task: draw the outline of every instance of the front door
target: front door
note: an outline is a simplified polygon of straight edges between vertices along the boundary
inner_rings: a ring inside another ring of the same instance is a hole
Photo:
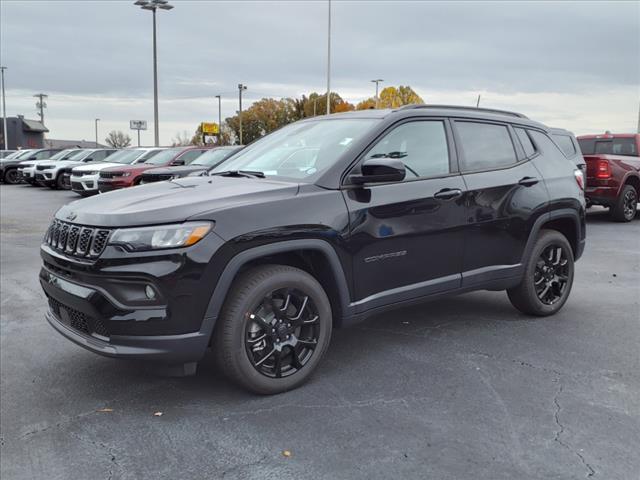
[[[399,158],[404,162],[407,174],[405,180],[401,182],[354,187],[343,191],[350,217],[350,232],[348,247],[353,256],[353,271],[356,311],[364,311],[383,305],[460,287],[463,246],[463,229],[465,218],[464,193],[466,189],[462,177],[457,173],[448,123],[443,120],[412,120],[393,127],[361,159],[388,157]]]

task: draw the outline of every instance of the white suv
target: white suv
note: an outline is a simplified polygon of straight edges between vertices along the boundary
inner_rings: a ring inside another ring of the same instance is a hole
[[[35,167],[39,164],[46,162],[62,160],[74,155],[81,151],[80,149],[67,149],[58,152],[51,156],[46,154],[46,150],[34,150],[32,154],[27,156],[28,159],[20,162],[17,167],[18,181],[24,181],[35,186]]]
[[[76,167],[72,169],[70,180],[72,190],[80,195],[85,196],[92,195],[98,193],[98,184],[99,172],[106,168],[127,164],[143,163],[154,155],[164,149],[160,148],[134,148],[119,151],[110,156],[106,162]]]
[[[118,150],[112,149],[85,149],[68,158],[51,162],[42,162],[35,166],[35,179],[37,183],[56,189],[70,188],[66,185],[62,174],[65,168],[73,167],[83,165],[90,162],[101,162]]]

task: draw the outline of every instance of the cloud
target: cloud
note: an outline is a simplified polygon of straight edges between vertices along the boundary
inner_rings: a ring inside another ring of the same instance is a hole
[[[640,5],[636,2],[607,3],[587,2],[462,2],[458,3],[363,1],[332,2],[332,88],[350,101],[358,101],[373,94],[372,78],[385,78],[385,85],[411,84],[428,102],[472,104],[480,91],[487,106],[520,110],[537,119],[576,130],[634,129],[640,95]],[[33,93],[43,91],[50,94],[46,116],[52,137],[92,137],[93,118],[103,118],[105,131],[111,124],[125,130],[131,118],[152,119],[151,15],[126,1],[51,1],[46,2],[1,2],[2,63],[7,66],[8,112],[33,117]],[[174,10],[158,13],[161,137],[165,144],[180,130],[192,131],[200,121],[217,118],[216,94],[223,93],[223,116],[231,116],[237,108],[237,83],[247,83],[246,103],[264,96],[292,96],[325,89],[327,2],[220,2],[176,0]]]

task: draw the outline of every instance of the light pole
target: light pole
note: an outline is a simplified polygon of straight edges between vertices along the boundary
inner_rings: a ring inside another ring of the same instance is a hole
[[[379,107],[379,83],[385,81],[382,79],[374,79],[376,80],[371,80],[371,82],[375,83],[376,87],[375,92],[375,103],[376,101],[375,108],[378,109]]]
[[[136,0],[133,4],[141,7],[142,9],[152,11],[153,15],[153,65],[154,87],[154,126],[155,146],[159,147],[159,131],[158,108],[158,91],[157,68],[157,52],[156,29],[156,9],[167,10],[172,10],[174,7],[168,3],[168,0]]]
[[[214,97],[218,99],[218,120],[219,118],[218,126],[219,130],[218,137],[218,144],[221,145],[222,143],[221,121],[221,95],[217,95]]]
[[[2,94],[3,126],[3,130],[4,150],[8,150],[8,134],[7,130],[6,107],[5,88],[4,75],[4,71],[8,68],[3,66],[0,67],[2,87]]]
[[[95,120],[95,147],[98,148],[98,123],[100,120],[101,119],[97,118]]]
[[[47,106],[46,101],[45,103],[44,99],[48,98],[48,95],[41,93],[33,95],[34,97],[39,99],[36,103],[36,107],[39,108],[39,114],[41,123],[44,125],[44,110]]]
[[[242,115],[242,92],[247,89],[247,86],[240,83],[239,85],[238,83],[239,95],[239,113],[238,111],[239,117],[239,139],[240,145],[243,145],[243,136]]]
[[[328,25],[327,48],[327,87],[326,110],[326,114],[329,115],[330,113],[330,84],[331,62],[331,0],[328,0]]]

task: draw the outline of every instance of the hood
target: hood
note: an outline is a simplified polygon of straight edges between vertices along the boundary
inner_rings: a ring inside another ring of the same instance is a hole
[[[53,163],[56,161],[52,161],[48,159],[45,159],[41,160],[29,160],[21,161],[19,164],[20,166],[29,167],[42,164],[45,163]]]
[[[155,168],[144,174],[146,175],[174,175],[185,176],[190,173],[207,170],[212,167],[197,165],[186,165],[188,166],[183,166],[163,167]]]
[[[109,167],[107,171],[116,172],[130,172],[134,174],[153,168],[158,168],[158,166],[151,164],[140,163],[138,164],[114,164],[117,166]]]
[[[75,167],[74,170],[83,171],[99,171],[108,168],[116,166],[125,167],[129,165],[125,164],[122,164],[111,162],[92,162],[88,163],[82,163],[82,166]]]
[[[58,219],[83,225],[107,227],[120,227],[165,224],[185,221],[196,215],[211,213],[211,220],[215,220],[215,212],[240,205],[260,203],[277,199],[296,196],[299,184],[263,179],[221,177],[188,177],[178,180],[153,183],[111,192],[73,202],[62,207],[55,215]]]

